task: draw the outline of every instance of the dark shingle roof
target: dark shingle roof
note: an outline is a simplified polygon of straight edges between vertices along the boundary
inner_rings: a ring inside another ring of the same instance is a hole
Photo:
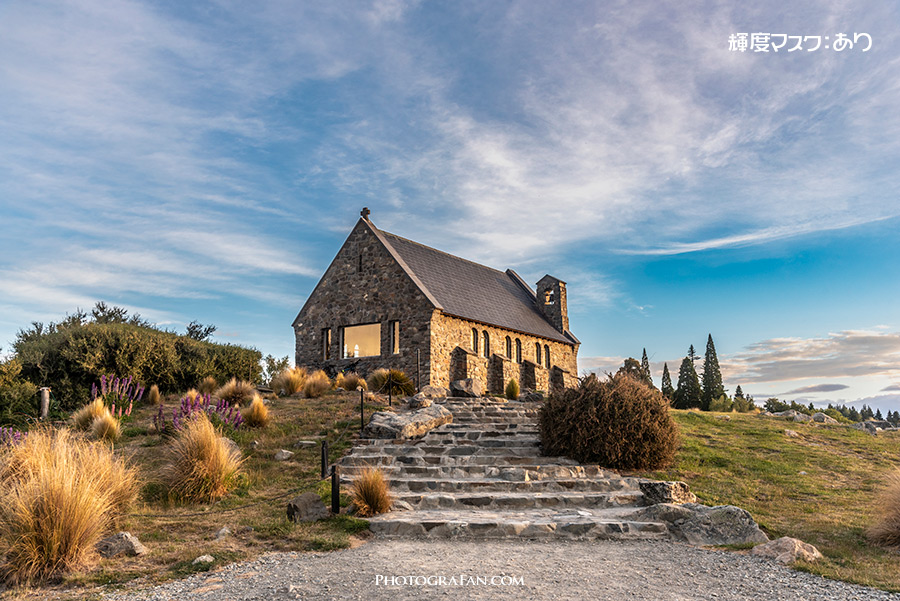
[[[557,330],[541,313],[535,303],[535,292],[513,271],[502,272],[379,230],[369,223],[373,230],[435,306],[447,314],[470,320],[571,344],[576,341]]]

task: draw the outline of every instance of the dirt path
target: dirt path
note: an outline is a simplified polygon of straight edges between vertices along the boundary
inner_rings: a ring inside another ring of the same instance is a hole
[[[331,553],[294,553],[274,554],[143,591],[111,593],[105,599],[123,600],[225,600],[351,599],[382,600],[473,599],[700,600],[825,600],[900,599],[900,595],[833,581],[784,568],[772,562],[740,554],[705,550],[668,542],[571,541],[470,541],[377,539],[359,547]],[[384,581],[395,576],[394,585]]]

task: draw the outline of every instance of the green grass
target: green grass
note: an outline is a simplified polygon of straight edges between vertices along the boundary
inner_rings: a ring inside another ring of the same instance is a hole
[[[865,529],[875,520],[875,498],[885,475],[900,465],[900,433],[881,433],[876,437],[845,426],[796,423],[777,418],[762,418],[755,415],[702,413],[694,411],[672,411],[680,429],[683,443],[673,466],[666,470],[643,472],[638,475],[667,480],[685,480],[703,504],[733,504],[748,510],[770,537],[791,536],[815,545],[826,557],[817,563],[796,565],[799,569],[831,578],[900,592],[900,564],[895,553],[872,546],[865,538]],[[799,438],[785,435],[786,428],[798,432]]]

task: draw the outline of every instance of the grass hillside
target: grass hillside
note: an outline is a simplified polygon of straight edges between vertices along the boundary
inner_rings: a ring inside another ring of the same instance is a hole
[[[672,411],[681,431],[682,445],[671,469],[637,474],[657,479],[685,481],[704,504],[733,504],[748,510],[771,537],[791,536],[816,545],[826,558],[816,563],[796,565],[801,569],[827,577],[900,592],[900,557],[895,553],[872,546],[865,538],[865,530],[875,521],[876,497],[887,474],[900,465],[900,432],[880,433],[877,437],[846,426],[796,423],[779,418],[742,414],[701,413],[696,411]],[[786,430],[793,430],[798,436],[787,436]]]

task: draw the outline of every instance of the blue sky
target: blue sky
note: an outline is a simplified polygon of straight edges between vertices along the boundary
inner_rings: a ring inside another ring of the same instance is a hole
[[[900,410],[900,110],[900,6],[885,2],[594,2],[369,3],[97,1],[13,1],[0,3],[0,343],[7,351],[18,329],[35,320],[51,321],[101,300],[127,307],[166,327],[181,329],[193,319],[218,325],[216,337],[280,356],[292,353],[291,321],[366,205],[380,228],[501,269],[512,267],[532,283],[548,272],[568,281],[572,328],[582,341],[581,369],[609,370],[647,347],[658,383],[663,361],[675,372],[690,343],[702,353],[708,332],[715,338],[728,389],[806,401],[860,402]],[[759,52],[729,52],[728,36],[743,31],[816,37],[869,33],[872,49]]]

